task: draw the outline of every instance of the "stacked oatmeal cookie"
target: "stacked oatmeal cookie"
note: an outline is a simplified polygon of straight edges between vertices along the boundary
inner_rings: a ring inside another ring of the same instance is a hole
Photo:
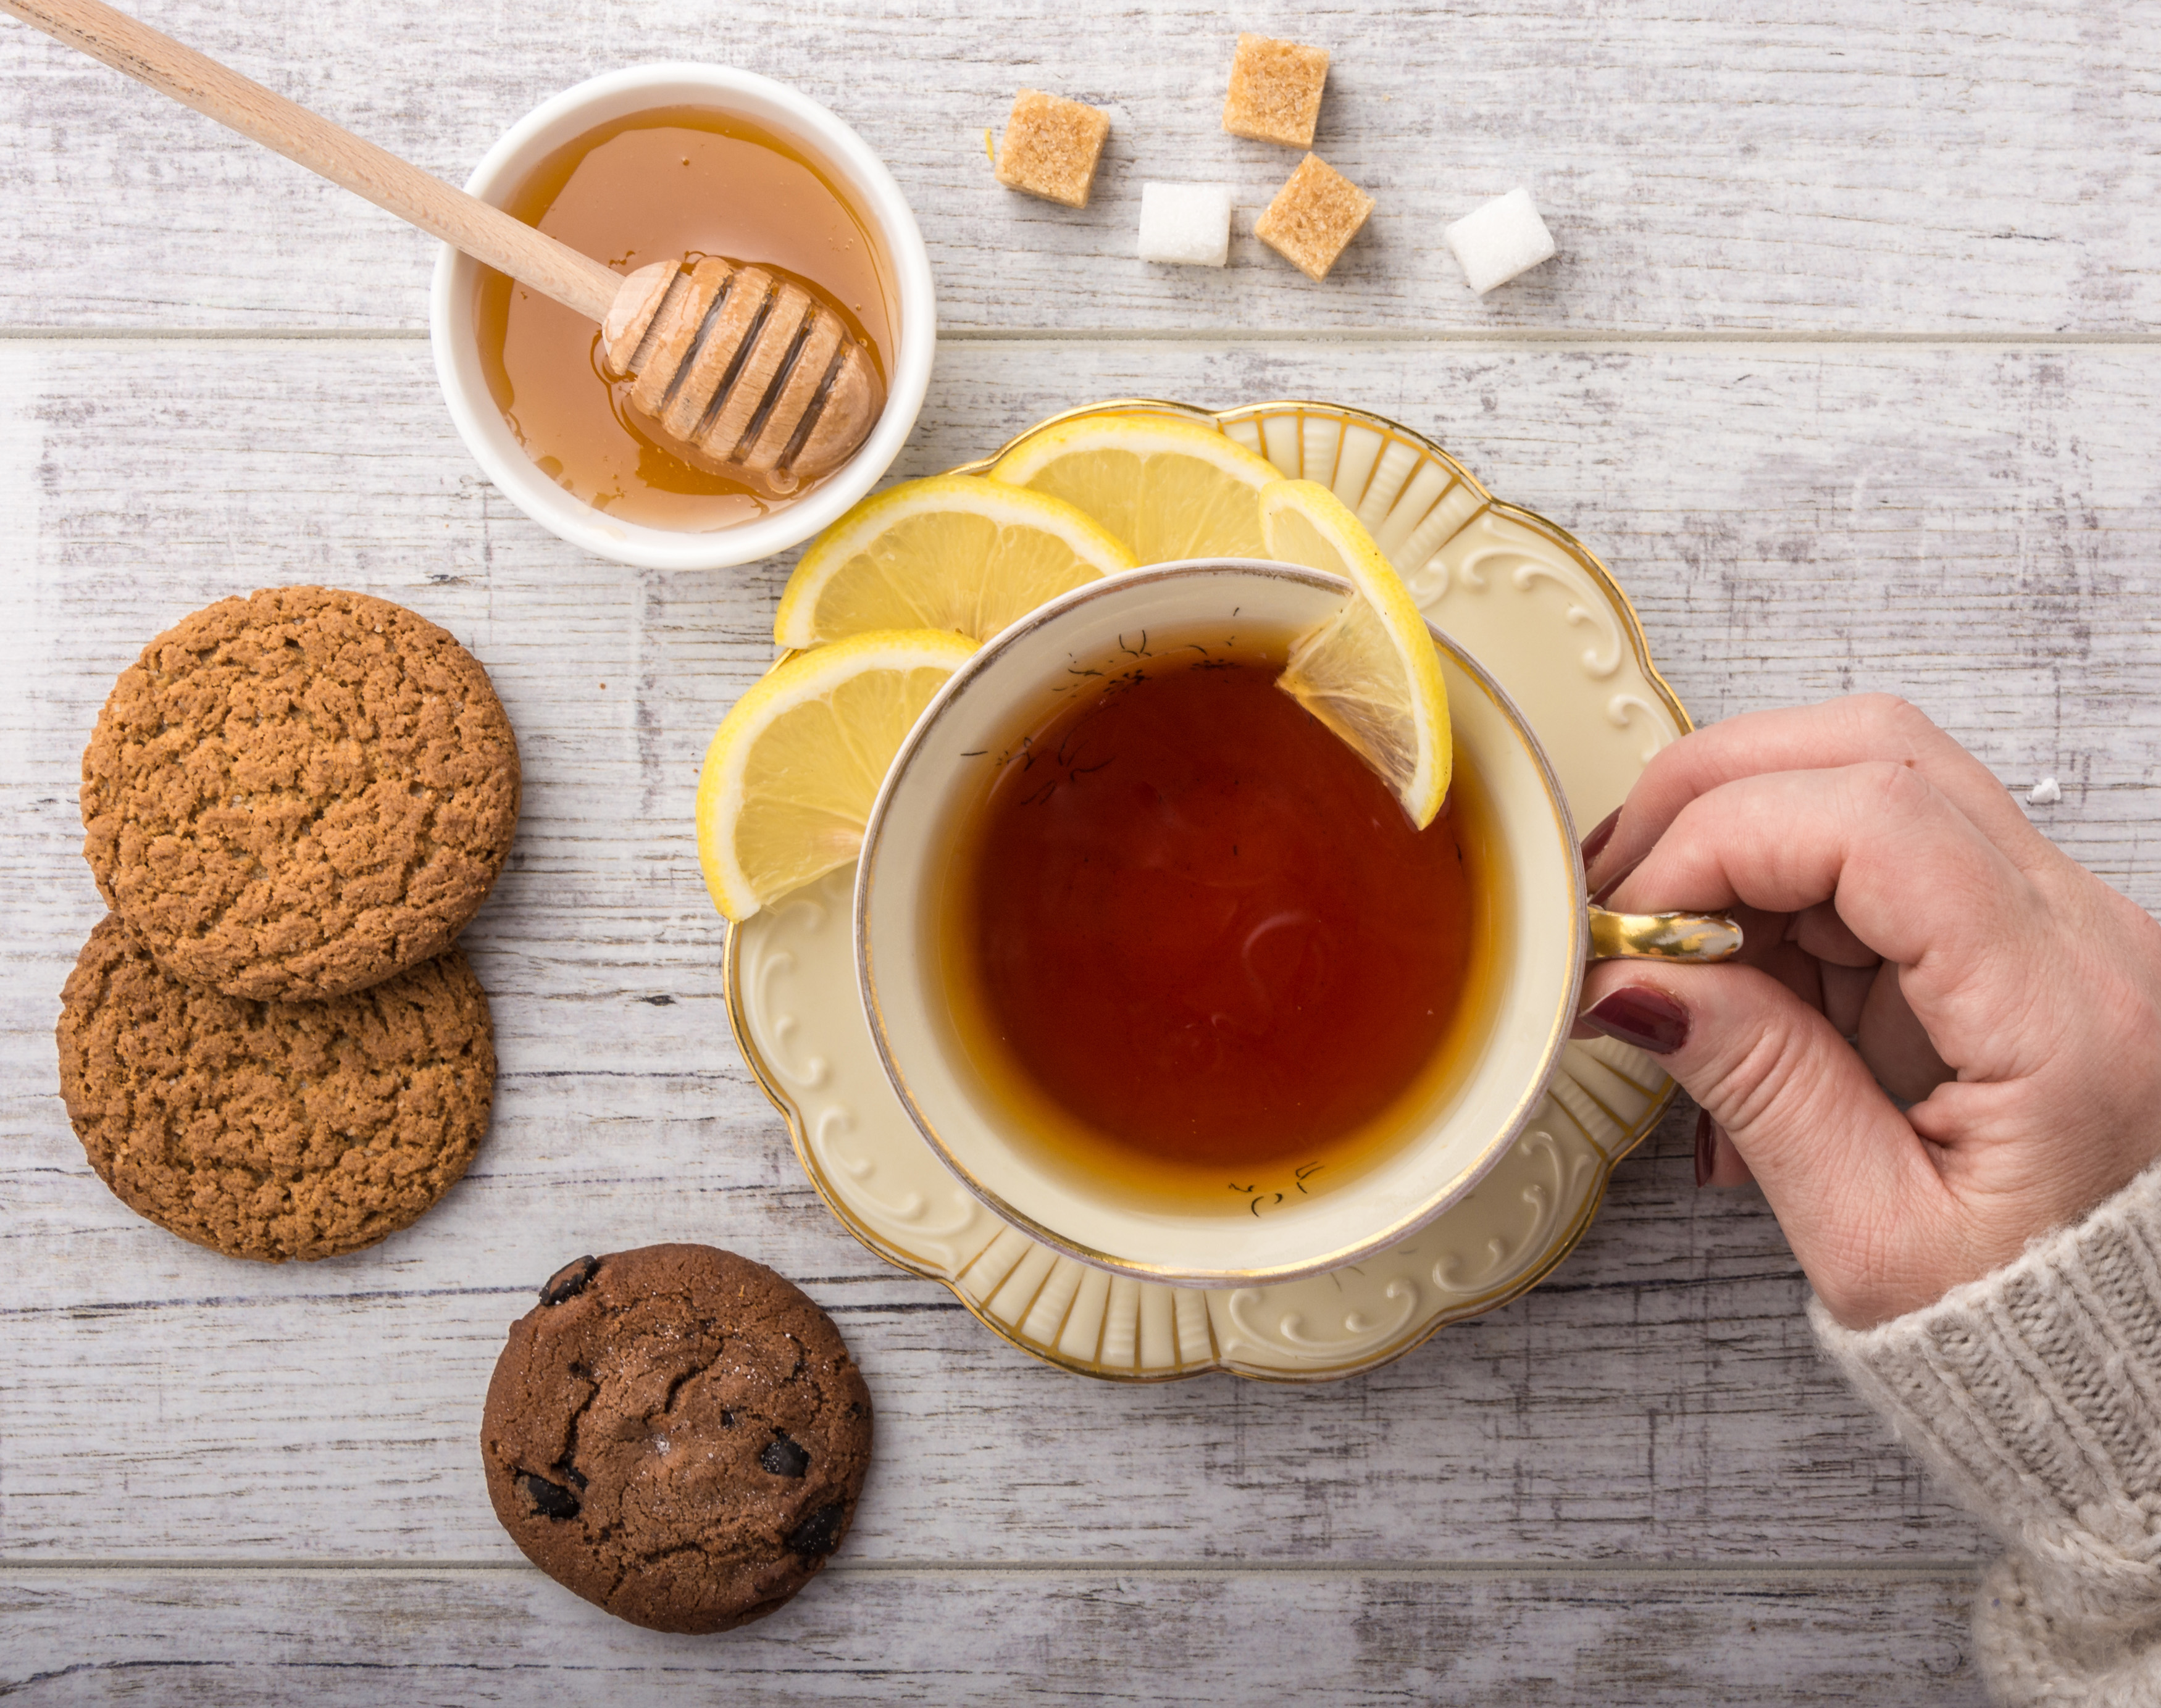
[[[93,1167],[123,1202],[181,1237],[232,1255],[269,1261],[320,1259],[361,1249],[412,1223],[464,1173],[487,1129],[496,1067],[488,999],[455,940],[487,896],[507,858],[519,811],[520,772],[515,735],[483,668],[450,635],[402,607],[362,594],[298,586],[219,601],[160,636],[117,681],[83,758],[84,851],[112,912],[91,933],[65,988],[58,1038],[63,1099]]]

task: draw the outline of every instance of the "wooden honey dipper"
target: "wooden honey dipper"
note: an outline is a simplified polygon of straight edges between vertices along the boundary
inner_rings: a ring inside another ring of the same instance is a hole
[[[629,380],[629,403],[688,459],[772,493],[784,493],[841,465],[866,439],[883,407],[883,387],[867,350],[818,288],[760,266],[737,267],[724,259],[655,262],[625,276],[96,0],[0,0],[3,11],[271,148],[601,325],[603,361],[612,377]]]

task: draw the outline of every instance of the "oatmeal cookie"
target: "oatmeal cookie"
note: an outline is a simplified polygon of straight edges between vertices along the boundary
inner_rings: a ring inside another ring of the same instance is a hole
[[[520,772],[514,735],[484,669],[449,633],[401,607],[366,594],[295,586],[226,600],[195,613],[154,641],[115,683],[82,761],[84,852],[108,904],[139,932],[159,965],[180,979],[232,995],[273,1001],[314,1000],[357,992],[444,953],[482,903],[507,858],[519,809]]]
[[[95,928],[65,987],[57,1032],[63,1100],[93,1168],[123,1202],[176,1235],[232,1255],[272,1262],[331,1257],[367,1246],[414,1221],[464,1174],[488,1127],[496,1063],[487,997],[458,950],[359,994],[319,1003],[269,1005],[186,985],[159,969],[133,930],[114,914]]]

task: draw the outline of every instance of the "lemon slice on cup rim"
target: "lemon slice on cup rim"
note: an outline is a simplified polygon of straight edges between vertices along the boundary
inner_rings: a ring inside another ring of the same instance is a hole
[[[784,660],[746,692],[726,715],[708,746],[695,804],[699,858],[709,890],[723,916],[739,923],[773,901],[857,858],[869,813],[894,755],[933,696],[977,648],[976,641],[946,631],[866,632]]]
[[[1438,815],[1450,787],[1453,750],[1445,688],[1438,653],[1424,619],[1398,574],[1352,511],[1327,488],[1314,481],[1277,480],[1262,491],[1258,503],[1268,558],[1345,577],[1357,591],[1334,618],[1297,640],[1278,683],[1354,750],[1390,786],[1416,826],[1424,829]]]
[[[988,471],[990,479],[1060,498],[1088,515],[1127,548],[1140,564],[1211,557],[1266,556],[1258,506],[1259,491],[1280,478],[1274,466],[1212,427],[1174,417],[1138,411],[1110,411],[1074,417],[1031,434],[998,459]]]
[[[948,474],[904,483],[862,501],[817,537],[792,573],[775,613],[775,639],[783,647],[805,648],[874,630],[951,630],[982,641],[1060,593],[1134,567],[1133,554],[1090,517],[1053,496],[971,475]]]

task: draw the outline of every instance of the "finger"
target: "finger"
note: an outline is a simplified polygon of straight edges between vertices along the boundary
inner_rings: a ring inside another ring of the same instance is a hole
[[[1737,902],[1775,911],[1798,911],[1827,901],[1866,947],[1901,965],[1903,994],[1946,1061],[1957,1067],[1989,1051],[2023,1054],[2014,1036],[2022,1016],[2001,1001],[1999,989],[2029,986],[2018,970],[2048,933],[2044,901],[2036,885],[1914,769],[1879,761],[1836,770],[1752,776],[1726,784],[1690,802],[1613,898],[1617,907],[1639,911],[1659,908],[1716,910]]]
[[[1759,929],[1763,921],[1777,921],[1780,916],[1737,906],[1729,911],[1742,927],[1745,946],[1731,964],[1752,966],[1778,981],[1803,1002],[1821,1010],[1825,1005],[1822,965],[1791,943],[1784,942],[1773,932]],[[1580,1041],[1601,1035],[1579,1019],[1571,1029],[1570,1036]],[[1851,1025],[1840,1027],[1841,1037],[1851,1036]],[[1859,1014],[1860,995],[1855,995],[1854,1012]]]
[[[1794,915],[1788,934],[1794,943],[1820,961],[1831,963],[1843,968],[1872,969],[1882,958],[1862,942],[1830,904],[1820,904]]]
[[[1732,1187],[1754,1184],[1754,1177],[1730,1137],[1706,1111],[1699,1110],[1696,1133],[1696,1183],[1699,1187]]]
[[[1724,911],[1741,928],[1742,944],[1734,959],[1740,964],[1760,967],[1779,979],[1803,999],[1820,1006],[1820,996],[1817,963],[1789,940],[1791,916],[1737,903]]]
[[[1949,1197],[1919,1139],[1823,1017],[1758,968],[1657,963],[1599,964],[1588,974],[1585,1020],[1607,1035],[1648,1049],[1724,1130],[1763,1189],[1817,1293],[1837,1319],[1855,1326],[1881,1321],[1934,1296],[1929,1281],[1948,1225]]]
[[[1741,929],[1743,942],[1736,958],[1743,964],[1762,964],[1767,958],[1789,950],[1792,916],[1736,904],[1726,913]]]
[[[1823,1011],[1835,1030],[1844,1038],[1852,1039],[1860,1028],[1867,999],[1876,978],[1876,968],[1856,968],[1830,962],[1818,963],[1823,992]]]
[[[1922,1101],[1940,1085],[1955,1077],[1955,1071],[1946,1064],[1902,992],[1899,968],[1887,962],[1872,978],[1853,1035],[1857,1052],[1889,1094],[1909,1103]]]
[[[1858,695],[1815,706],[1746,714],[1692,734],[1658,753],[1636,784],[1587,875],[1594,893],[1643,857],[1690,801],[1727,782],[1766,772],[1836,768],[1871,761],[1888,761],[1918,770],[1986,834],[2022,866],[2042,857],[2046,844],[1993,774],[1917,709],[1892,695]]]
[[[1780,942],[1761,953],[1752,963],[1776,979],[1803,1002],[1820,1011],[1825,1007],[1820,963],[1792,943]]]
[[[1714,1124],[1715,1150],[1711,1169],[1704,1184],[1714,1187],[1730,1188],[1756,1185],[1754,1175],[1729,1134]]]

